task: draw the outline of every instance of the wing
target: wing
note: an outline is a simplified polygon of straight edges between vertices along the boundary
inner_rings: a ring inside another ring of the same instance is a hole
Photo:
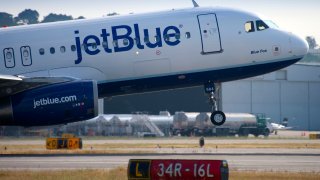
[[[74,81],[75,80],[74,78],[66,77],[27,77],[8,75],[0,75],[0,98],[10,95],[12,95],[21,92],[39,87],[58,83]]]

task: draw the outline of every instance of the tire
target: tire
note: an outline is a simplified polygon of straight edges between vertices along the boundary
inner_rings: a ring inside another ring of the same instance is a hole
[[[223,125],[226,120],[226,118],[225,114],[221,111],[214,111],[211,115],[210,117],[211,121],[214,125],[219,126]]]

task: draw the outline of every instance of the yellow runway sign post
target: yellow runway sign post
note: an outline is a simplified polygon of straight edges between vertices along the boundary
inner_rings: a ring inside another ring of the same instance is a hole
[[[49,149],[82,149],[82,139],[74,136],[69,136],[63,135],[62,137],[56,138],[47,138],[46,141],[46,148]]]

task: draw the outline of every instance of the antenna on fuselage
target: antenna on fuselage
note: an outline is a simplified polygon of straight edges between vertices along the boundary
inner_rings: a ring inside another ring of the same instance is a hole
[[[199,7],[198,3],[194,0],[192,0],[194,7]]]

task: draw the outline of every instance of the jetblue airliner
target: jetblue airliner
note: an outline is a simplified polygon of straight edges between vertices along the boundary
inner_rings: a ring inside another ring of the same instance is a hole
[[[203,85],[210,99],[212,110],[211,121],[217,125],[223,124],[226,116],[216,107],[215,84],[230,81],[261,75],[286,67],[302,59],[308,51],[308,46],[304,40],[291,33],[281,30],[271,21],[254,14],[234,9],[222,8],[209,8],[195,7],[187,9],[142,14],[108,17],[97,19],[79,20],[4,28],[0,29],[0,125],[37,126],[60,124],[90,119],[97,115],[97,99],[121,95]]]

